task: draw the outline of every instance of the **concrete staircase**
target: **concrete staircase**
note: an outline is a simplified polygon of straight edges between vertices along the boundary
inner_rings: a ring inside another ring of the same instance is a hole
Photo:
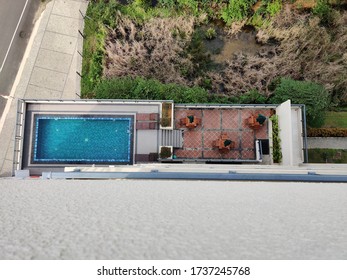
[[[172,146],[175,148],[182,148],[183,146],[183,130],[172,130],[160,129],[159,132],[159,145],[162,146]]]

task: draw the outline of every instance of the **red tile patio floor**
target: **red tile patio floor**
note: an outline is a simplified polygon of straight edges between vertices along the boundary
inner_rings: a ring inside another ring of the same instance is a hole
[[[178,159],[219,159],[246,160],[255,159],[254,143],[256,139],[268,139],[268,121],[257,130],[253,130],[247,126],[246,119],[252,114],[262,114],[268,118],[272,110],[256,108],[255,109],[243,108],[206,108],[190,110],[186,108],[175,107],[175,129],[184,129],[183,138],[183,148],[179,149],[175,149],[174,153]],[[226,132],[229,139],[235,142],[235,148],[225,154],[221,154],[218,149],[212,147],[212,142],[220,137],[222,132]],[[194,129],[187,129],[184,125],[180,125],[180,119],[188,115],[193,115],[201,119],[201,123]]]

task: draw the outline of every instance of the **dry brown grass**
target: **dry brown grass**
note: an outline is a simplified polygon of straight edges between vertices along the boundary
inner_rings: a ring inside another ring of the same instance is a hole
[[[276,74],[275,64],[271,63],[268,57],[270,51],[265,51],[263,55],[253,56],[247,56],[243,54],[235,55],[232,60],[227,61],[226,66],[223,70],[218,73],[209,71],[208,76],[212,81],[212,92],[221,93],[233,96],[242,94],[254,89],[256,89],[261,92],[267,93],[268,86]],[[275,55],[274,53],[270,55]]]
[[[194,22],[193,18],[154,18],[140,26],[135,25],[129,18],[121,16],[116,29],[111,31],[108,37],[106,45],[107,58],[104,73],[105,77],[136,76],[142,76],[148,78],[155,78],[163,82],[173,82],[183,84],[188,83],[182,77],[180,71],[181,67],[191,68],[192,64],[189,59],[185,58],[181,54],[189,43],[194,29]]]
[[[278,16],[265,28],[258,31],[257,38],[258,42],[264,44],[264,48],[255,55],[236,54],[226,62],[224,67],[210,70],[198,77],[185,77],[183,71],[190,72],[194,71],[194,65],[186,50],[191,40],[195,22],[193,18],[154,18],[141,25],[137,25],[126,16],[119,16],[117,28],[109,33],[106,46],[107,57],[104,72],[105,77],[138,76],[157,79],[165,83],[173,82],[183,85],[200,85],[204,79],[209,79],[211,84],[211,92],[229,95],[239,95],[255,89],[269,96],[269,85],[274,78],[284,76],[299,80],[310,80],[324,85],[331,93],[335,94],[338,101],[347,103],[347,12],[334,12],[334,28],[327,29],[319,24],[319,19],[292,9],[287,5]],[[238,30],[236,25],[234,31]]]
[[[288,76],[294,79],[314,81],[324,85],[328,91],[340,93],[339,99],[345,103],[347,100],[347,62],[346,58],[347,48],[347,12],[340,13],[335,12],[335,23],[333,28],[328,29],[319,24],[319,19],[315,17],[307,18],[302,17],[290,25],[286,21],[287,17],[281,15],[277,17],[273,24],[263,31],[263,37],[274,38],[280,41],[280,45],[277,48],[278,55],[274,62],[278,76]]]
[[[267,47],[254,56],[247,56],[243,54],[236,55],[227,62],[227,67],[218,73],[211,72],[207,74],[212,81],[212,88],[214,92],[232,95],[239,95],[252,89],[256,89],[268,96],[268,86],[275,77],[290,77],[297,80],[310,80],[324,85],[334,96],[338,102],[347,103],[347,12],[335,12],[335,25],[333,29],[327,29],[319,24],[319,19],[315,17],[310,17],[306,14],[300,14],[296,11],[285,8],[269,26],[257,32],[257,41],[265,45],[271,42],[279,42],[272,47]]]

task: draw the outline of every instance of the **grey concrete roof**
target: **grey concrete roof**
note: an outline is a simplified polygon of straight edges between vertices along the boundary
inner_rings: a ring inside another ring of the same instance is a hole
[[[256,259],[347,259],[346,215],[347,191],[347,184],[246,182],[174,181],[151,181],[113,180],[103,181],[69,180],[30,180],[0,179],[0,226],[1,230],[0,247],[0,259]]]

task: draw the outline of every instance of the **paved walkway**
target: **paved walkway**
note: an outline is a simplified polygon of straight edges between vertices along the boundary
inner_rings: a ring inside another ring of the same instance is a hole
[[[82,38],[78,31],[83,29],[83,18],[80,12],[85,13],[87,5],[87,1],[83,0],[52,0],[47,5],[45,10],[36,24],[29,43],[6,107],[4,113],[4,117],[0,122],[0,176],[11,176],[12,168],[14,143],[13,138],[16,118],[17,100],[22,98],[43,99],[77,99],[80,92],[80,80],[75,71],[81,71],[81,58],[77,51],[82,51]]]
[[[311,149],[318,148],[337,149],[347,149],[347,137],[308,137],[308,148]]]

